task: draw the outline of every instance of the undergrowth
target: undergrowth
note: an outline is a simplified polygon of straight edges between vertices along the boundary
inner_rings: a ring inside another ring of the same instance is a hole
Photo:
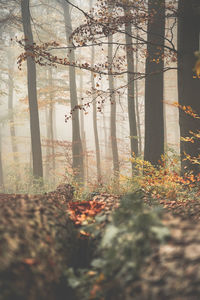
[[[103,229],[99,230],[104,219],[103,215],[96,217],[96,223],[85,228],[93,237],[99,241],[96,252],[96,256],[91,263],[91,267],[87,270],[79,270],[79,276],[74,273],[72,269],[67,271],[68,282],[72,287],[77,289],[78,293],[78,298],[83,299],[122,299],[123,291],[126,286],[138,278],[140,269],[144,262],[146,257],[151,253],[153,243],[163,243],[169,234],[168,230],[162,224],[160,220],[161,209],[158,206],[151,210],[143,202],[144,193],[140,190],[139,190],[122,198],[120,207],[114,214],[107,225]]]

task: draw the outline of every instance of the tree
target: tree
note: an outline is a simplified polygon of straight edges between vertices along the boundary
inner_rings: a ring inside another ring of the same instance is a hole
[[[55,155],[55,148],[54,139],[55,141],[54,134],[54,105],[53,100],[54,102],[53,91],[53,76],[52,67],[47,68],[47,78],[48,86],[49,94],[48,92],[49,104],[49,108],[48,106],[44,107],[46,108],[46,114],[47,134],[47,139],[48,139],[47,143],[46,156],[47,154],[46,172],[46,176],[48,179],[50,169],[54,170],[53,171],[53,183],[55,183],[55,170],[56,166]],[[51,157],[51,161],[49,161],[49,157]],[[50,167],[51,164],[51,169]]]
[[[93,99],[93,119],[94,137],[95,141],[96,155],[96,159],[97,175],[97,179],[100,183],[101,179],[101,171],[100,154],[99,138],[98,136],[97,119],[97,114],[96,99]],[[92,87],[93,93],[95,90],[95,86],[94,75],[91,71],[91,77]],[[91,62],[91,66],[95,65],[94,64],[94,56],[95,52],[94,51],[94,47],[92,47]]]
[[[190,107],[200,116],[200,102],[199,98],[200,92],[200,82],[198,76],[195,76],[194,69],[196,59],[194,53],[199,50],[200,15],[200,5],[199,0],[179,0],[178,7],[178,86],[179,104],[183,107]],[[181,140],[180,153],[181,151],[181,169],[183,174],[187,171],[192,171],[197,175],[200,171],[200,166],[197,164],[191,164],[190,160],[185,160],[185,154],[186,154],[192,157],[198,157],[200,150],[200,139],[194,139],[192,143]],[[200,126],[200,120],[184,113],[183,109],[180,109],[179,119],[180,127],[180,133],[181,137],[192,137],[192,133],[198,133]]]
[[[132,45],[132,26],[129,20],[133,17],[132,16],[128,11],[128,6],[124,9],[125,17],[126,15],[125,32],[126,46],[127,68],[127,74],[128,96],[128,104],[129,126],[130,133],[131,151],[131,155],[135,154],[137,157],[138,153],[138,148],[137,129],[136,119],[135,106],[135,90],[134,83],[135,75],[133,74],[134,70],[134,59]],[[132,163],[132,170],[134,173],[134,166]]]
[[[110,71],[107,62],[98,62],[93,66],[87,62],[83,63],[72,59],[60,58],[52,53],[46,45],[39,47],[35,47],[38,59],[45,63],[47,61],[51,63],[64,65],[74,69],[75,67],[99,74],[99,76],[105,75],[122,76],[127,73],[128,80],[127,84],[128,88],[129,100],[134,98],[135,89],[134,88],[134,81],[146,77],[146,110],[145,125],[146,129],[145,148],[145,159],[150,161],[156,165],[164,151],[163,98],[163,72],[172,68],[166,66],[164,69],[164,48],[176,52],[172,40],[168,39],[168,43],[164,43],[166,38],[165,33],[165,1],[161,0],[155,1],[149,0],[149,6],[147,6],[147,1],[114,1],[112,0],[98,1],[98,8],[94,15],[86,12],[81,8],[69,0],[63,0],[66,6],[70,5],[86,16],[86,22],[77,27],[74,32],[70,31],[70,40],[68,44],[69,54],[73,53],[75,48],[85,47],[94,45],[103,47],[106,43],[105,38],[112,34],[118,34],[120,37],[116,43],[121,49],[126,49],[128,69],[124,62],[123,57],[116,51],[115,55],[117,63],[112,69],[112,74]],[[133,57],[134,45],[138,40],[139,47],[143,50],[147,43],[147,51],[148,55],[146,65],[146,73],[138,71],[137,75],[134,69],[134,61]],[[131,151],[138,155],[138,148],[137,131],[134,101],[128,101],[130,114],[129,118],[130,122]],[[109,20],[108,8],[109,4],[114,5],[114,12]],[[72,114],[79,107],[76,103],[72,108]],[[126,45],[120,38],[126,33]],[[125,84],[117,89],[125,88]],[[148,25],[146,29],[146,22],[148,18]],[[132,25],[135,29],[132,33]],[[125,14],[122,12],[125,7]]]
[[[80,127],[81,139],[83,147],[83,151],[84,155],[83,154],[84,163],[84,167],[85,181],[88,182],[88,174],[89,176],[88,167],[88,156],[87,149],[86,136],[84,120],[84,111],[82,110],[80,110]],[[80,71],[79,78],[80,84],[79,88],[80,90],[79,101],[79,105],[82,105],[83,93],[83,73],[81,69]],[[81,51],[80,50],[79,55],[81,55]]]
[[[31,26],[30,17],[30,13],[29,0],[21,0],[21,7],[22,21],[25,39],[25,51],[30,53],[27,57],[27,69],[28,91],[29,106],[30,116],[30,120],[31,142],[32,151],[33,171],[33,176],[36,178],[43,178],[42,154],[41,145],[40,133],[39,118],[37,98],[36,74],[36,67],[34,59],[31,55],[33,44],[33,36]]]
[[[147,38],[147,48],[146,69],[145,92],[145,137],[144,156],[144,160],[151,162],[153,165],[157,165],[160,159],[162,154],[164,154],[164,128],[163,105],[163,78],[164,62],[163,58],[164,54],[165,25],[165,0],[149,0],[148,5],[148,15]]]
[[[117,177],[118,177],[119,173],[119,164],[118,149],[116,133],[116,103],[114,87],[114,79],[113,75],[109,75],[109,81],[110,101],[111,104],[110,109],[110,127],[111,143],[113,162],[113,166],[114,176]],[[109,35],[108,40],[108,63],[111,73],[112,71],[113,51],[113,36],[111,35]]]
[[[138,139],[138,154],[141,155],[142,151],[142,141],[141,130],[140,117],[139,100],[138,83],[138,79],[135,83],[135,92],[136,110],[136,121],[137,125]],[[138,39],[136,42],[136,49],[135,58],[136,64],[135,62],[135,67],[136,75],[138,72],[138,64],[139,60],[138,55]]]
[[[78,106],[77,90],[76,85],[76,78],[75,69],[73,65],[74,63],[75,65],[75,54],[73,49],[73,45],[70,35],[71,37],[72,29],[71,18],[69,10],[69,3],[64,0],[63,0],[62,5],[63,5],[64,17],[66,36],[68,47],[68,56],[70,64],[69,69],[70,92],[70,96],[71,108],[73,110],[72,115],[72,155],[73,159],[72,166],[74,174],[76,179],[83,183],[84,179],[84,173],[83,156],[83,152],[81,139],[80,134],[79,117],[78,110],[73,108]]]

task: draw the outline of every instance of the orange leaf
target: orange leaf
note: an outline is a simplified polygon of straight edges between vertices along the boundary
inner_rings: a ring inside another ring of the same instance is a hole
[[[32,266],[30,265],[34,265],[38,263],[38,261],[36,259],[32,258],[26,258],[21,261],[26,264]]]
[[[101,287],[99,285],[95,284],[92,289],[90,293],[90,297],[91,295],[90,299],[94,299],[96,296],[97,292],[101,290]]]

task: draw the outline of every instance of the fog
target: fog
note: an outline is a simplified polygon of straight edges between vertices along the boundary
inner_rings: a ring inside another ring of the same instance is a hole
[[[2,4],[0,30],[1,72],[0,76],[1,88],[0,98],[1,110],[0,116],[1,120],[1,150],[3,169],[3,182],[2,189],[7,192],[30,191],[32,171],[32,157],[27,82],[27,64],[26,59],[19,65],[19,56],[24,52],[24,48],[19,43],[24,37],[21,16],[20,1],[10,1],[6,4]],[[61,182],[71,182],[72,178],[72,123],[70,101],[70,90],[69,67],[55,62],[51,64],[46,60],[43,65],[36,63],[37,83],[37,95],[39,114],[44,180],[46,189],[52,189]],[[85,181],[95,184],[98,180],[107,184],[113,177],[113,168],[110,126],[110,101],[108,76],[94,72],[95,92],[92,88],[91,71],[76,67],[76,87],[79,105],[90,104],[83,106],[84,110],[78,108],[81,138],[84,145],[83,150],[85,174]],[[54,0],[31,0],[30,4],[31,24],[34,42],[38,45],[54,41],[58,43],[57,47],[49,46],[46,51],[59,58],[68,57],[62,2]],[[131,156],[127,96],[127,73],[114,77],[114,85],[117,90],[115,98],[116,104],[116,138],[118,146],[119,163],[121,175],[131,175]],[[177,70],[172,69],[164,73],[164,100],[165,147],[170,153],[174,152],[179,153],[179,142],[180,136],[178,118],[178,110],[174,103],[178,101],[177,88]],[[85,22],[85,16],[81,10],[88,12],[92,2],[92,8],[96,11],[96,1],[72,1],[78,8],[70,6],[70,11],[73,30]],[[142,149],[138,156],[142,157],[144,152],[144,115],[145,77],[136,81],[138,93],[138,107],[140,119],[141,139]],[[124,46],[118,46],[117,42],[125,43],[124,35],[118,32],[113,37],[114,41],[113,50],[116,70],[118,64],[126,69],[125,51]],[[97,178],[95,140],[94,136],[93,107],[94,97],[97,93],[97,125],[100,151],[101,179]],[[103,44],[94,46],[94,63],[99,64],[107,62],[108,53],[107,36],[100,39]],[[74,48],[76,64],[91,64],[91,46]],[[147,45],[141,45],[137,51],[138,61],[134,52],[135,67],[137,62],[138,72],[142,73],[145,69],[145,61],[144,52]],[[166,29],[166,33],[170,39],[170,33],[174,35],[173,42],[176,48],[176,24],[171,31]],[[165,66],[175,68],[177,63],[170,61],[166,56]],[[174,20],[169,18],[166,28],[172,26]],[[8,108],[9,98],[13,104]],[[53,129],[53,138],[50,132],[51,125]],[[3,22],[4,16],[8,16],[8,20]],[[51,164],[54,158],[55,165]]]

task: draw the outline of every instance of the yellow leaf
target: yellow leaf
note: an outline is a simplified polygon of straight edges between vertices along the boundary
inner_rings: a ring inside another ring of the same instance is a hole
[[[198,60],[197,61],[195,65],[195,71],[198,77],[200,77],[200,59]]]
[[[90,276],[92,276],[96,275],[97,272],[93,271],[88,271],[88,273],[86,273]]]
[[[103,273],[101,273],[97,279],[96,282],[99,283],[105,280],[105,277]]]

